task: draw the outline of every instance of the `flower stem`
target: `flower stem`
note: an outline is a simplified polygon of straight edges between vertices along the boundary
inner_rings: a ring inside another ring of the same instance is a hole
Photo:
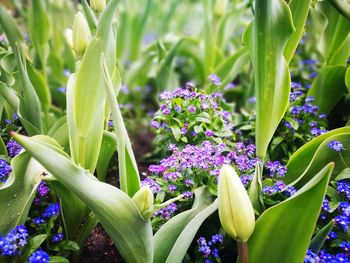
[[[248,246],[247,242],[243,242],[237,241],[238,253],[239,258],[238,259],[238,263],[248,263]]]

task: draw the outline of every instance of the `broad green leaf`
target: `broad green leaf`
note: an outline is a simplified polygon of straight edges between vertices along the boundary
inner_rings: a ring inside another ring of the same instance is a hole
[[[4,83],[0,81],[0,95],[3,97],[13,110],[15,113],[18,110],[20,101],[19,98],[18,94]]]
[[[71,262],[67,259],[63,257],[59,256],[50,256],[50,261],[48,262],[53,263],[68,263]]]
[[[127,131],[119,107],[118,103],[116,99],[116,95],[112,81],[110,76],[108,72],[107,65],[103,54],[101,54],[101,66],[106,84],[106,91],[108,95],[109,103],[111,110],[113,119],[113,123],[116,133],[116,140],[118,155],[119,173],[119,177],[121,190],[128,194],[131,198],[140,188],[140,180],[136,161],[132,149],[130,140],[128,136]],[[120,82],[118,82],[117,93],[120,89]],[[116,72],[117,76],[120,74]]]
[[[331,231],[332,230],[335,223],[334,219],[332,219],[328,224],[321,229],[320,230],[313,238],[310,243],[309,248],[310,249],[316,254],[318,254],[318,253],[324,244],[325,241]]]
[[[100,181],[104,182],[106,177],[110,162],[111,159],[116,150],[116,135],[110,132],[105,131],[103,136],[100,153],[99,155],[98,162],[96,168],[97,176]]]
[[[238,51],[225,59],[218,65],[217,66],[214,71],[221,79],[222,85],[221,87],[225,87],[226,85],[237,77],[238,73],[240,73],[249,60],[249,56],[247,48],[243,47]]]
[[[92,32],[96,30],[98,22],[93,11],[88,4],[86,0],[82,0],[81,3],[83,7],[84,14],[85,16],[90,29]]]
[[[195,190],[195,200],[191,209],[181,213],[171,219],[160,228],[154,236],[154,257],[155,255],[154,263],[173,262],[181,262],[185,254],[197,231],[205,219],[217,209],[217,203],[212,201],[213,198],[207,188],[202,187]]]
[[[350,3],[345,1],[346,0],[329,0],[334,7],[344,16],[349,20],[350,20]]]
[[[22,97],[20,98],[19,111],[19,116],[25,128],[27,129],[26,124],[30,123],[27,126],[32,126],[36,128],[42,134],[41,107],[40,101],[30,80],[27,72],[26,67],[25,61],[23,61],[23,57],[21,51],[17,45],[15,52],[18,69],[21,83],[22,93]],[[32,129],[26,131],[31,135],[36,135],[31,133]]]
[[[66,116],[63,116],[54,123],[50,128],[47,134],[49,136],[56,140],[65,150],[67,153],[69,149],[69,136],[67,120]]]
[[[9,14],[6,10],[4,6],[0,5],[0,23],[4,31],[13,51],[16,49],[16,43],[22,43],[23,41],[23,37],[19,29],[13,16]]]
[[[255,83],[256,105],[256,152],[258,157],[262,160],[264,160],[269,142],[271,141],[272,137],[288,106],[290,87],[290,75],[288,67],[283,55],[286,43],[294,30],[291,13],[287,4],[282,0],[264,0],[260,1],[255,1],[255,18],[246,31],[244,37],[244,42],[249,46],[251,59],[253,66]]]
[[[335,179],[335,180],[339,181],[337,180],[350,179],[350,168],[348,168],[350,167],[346,168],[342,171],[339,174]]]
[[[126,262],[131,262],[140,263],[144,262],[149,263],[153,262],[153,253],[152,230],[150,221],[143,220],[137,207],[129,196],[117,188],[105,183],[99,181],[91,174],[86,170],[76,165],[57,147],[44,141],[43,138],[30,138],[20,135],[14,135],[15,139],[58,180],[68,189],[80,198],[91,210],[96,216],[112,239],[118,250],[124,258]]]
[[[346,39],[350,31],[350,20],[341,15],[327,0],[322,2],[318,2],[317,6],[320,10],[327,18],[328,23],[319,41],[320,48],[325,59],[326,64],[329,64],[333,57],[342,46],[342,44]]]
[[[305,24],[309,12],[311,1],[312,0],[292,0],[289,4],[289,8],[290,8],[293,20],[293,23],[296,30],[294,32],[289,39],[286,45],[284,52],[284,56],[288,64],[289,64],[293,56],[299,42],[304,32]]]
[[[350,92],[350,67],[348,67],[346,72],[346,76],[345,79],[346,85],[348,89],[349,94]]]
[[[41,175],[45,170],[36,160],[32,159],[28,152],[23,152],[12,159],[11,164],[13,170],[10,175],[5,184],[0,186],[0,200],[1,204],[0,223],[0,235],[4,235],[6,234],[17,225],[22,224],[26,221],[28,213],[35,195],[37,186],[38,186],[41,180]]]
[[[324,166],[332,160],[335,164],[335,168],[333,174],[337,175],[345,168],[349,166],[349,163],[344,163],[350,159],[350,137],[350,127],[345,127],[331,131],[316,138],[303,146],[294,153],[287,164],[287,172],[283,180],[286,184],[292,184],[303,185],[308,181]],[[333,140],[336,140],[342,143],[345,149],[341,154],[338,153],[328,147],[328,143]]]
[[[41,244],[47,239],[48,235],[46,234],[39,234],[41,235],[37,235],[29,239],[29,240],[25,247],[27,247],[26,248],[24,252],[24,258],[28,258],[33,252],[39,248],[40,248]]]
[[[0,139],[0,155],[8,156],[7,150],[4,142],[1,136]]]
[[[112,29],[112,19],[119,0],[111,0],[101,16],[96,35],[89,44],[86,50],[77,73],[74,90],[74,120],[78,131],[79,137],[86,138],[88,134],[93,127],[98,114],[103,112],[106,96],[104,88],[105,84],[101,67],[100,66],[100,56],[103,52],[106,56],[106,62],[110,71],[116,62],[115,53],[115,41]],[[103,118],[103,114],[97,118]]]
[[[253,179],[251,182],[248,193],[249,193],[249,197],[252,203],[253,207],[258,214],[261,214],[264,209],[264,205],[262,197],[262,183],[261,181],[263,169],[262,165],[259,165],[259,163],[256,163],[254,175]]]
[[[319,108],[319,112],[327,114],[331,111],[336,104],[344,95],[346,91],[345,81],[344,80],[346,71],[344,66],[326,66],[322,68],[319,74],[316,78],[311,88],[306,95],[315,97],[315,103]]]
[[[328,184],[329,180],[334,164],[330,163],[325,167],[310,181],[295,194],[286,200],[266,210],[257,221],[253,234],[248,242],[249,246],[249,262],[254,263],[278,263],[283,262],[298,263],[303,261],[317,221]]]
[[[49,38],[49,19],[45,5],[45,1],[39,0],[33,0],[31,6],[29,14],[29,33],[34,47],[40,59],[42,66],[43,70],[45,68],[47,53],[47,46]]]
[[[172,69],[172,63],[176,55],[177,51],[184,40],[182,37],[175,45],[171,47],[171,48],[167,53],[165,57],[162,60],[159,65],[159,68],[156,79],[157,83],[157,87],[158,93],[159,93],[167,89],[171,89],[170,84],[170,76]]]

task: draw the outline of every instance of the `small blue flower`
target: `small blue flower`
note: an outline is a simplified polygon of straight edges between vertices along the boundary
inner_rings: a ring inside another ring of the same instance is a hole
[[[339,153],[340,152],[341,152],[346,149],[344,147],[340,142],[336,140],[331,140],[333,141],[330,141],[327,145],[329,148]]]
[[[214,85],[218,86],[222,84],[219,76],[215,74],[211,74],[210,76],[209,74],[209,79]]]
[[[63,233],[58,233],[52,237],[52,242],[57,243],[63,239]]]
[[[43,250],[41,249],[39,249],[37,250],[31,254],[31,255],[28,259],[28,263],[44,263],[49,262],[50,258],[48,254]]]
[[[22,149],[22,148],[16,141],[12,140],[11,140],[8,142],[6,148],[7,146],[8,155],[13,158],[14,157],[19,154]]]
[[[57,216],[59,214],[60,210],[60,204],[58,203],[53,203],[55,204],[50,204],[45,210],[42,216],[45,218],[49,218],[55,216]]]

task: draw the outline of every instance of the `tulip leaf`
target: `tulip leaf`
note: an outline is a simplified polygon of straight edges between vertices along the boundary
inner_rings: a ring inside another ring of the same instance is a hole
[[[98,179],[103,182],[104,182],[106,177],[107,171],[109,167],[110,161],[112,157],[116,150],[116,135],[110,132],[105,131],[103,136],[101,148],[97,165],[96,170]]]
[[[290,75],[288,67],[283,55],[286,43],[288,39],[294,31],[291,12],[287,4],[282,0],[264,0],[262,1],[255,1],[255,19],[248,27],[243,39],[244,43],[249,46],[251,60],[253,65],[255,85],[256,103],[256,152],[258,157],[263,161],[266,154],[267,148],[278,125],[284,115],[288,105],[290,88]]]
[[[328,114],[340,99],[342,98],[346,91],[345,80],[344,82],[345,75],[345,71],[346,71],[344,66],[326,66],[322,68],[322,69],[313,84],[307,95],[315,97],[315,103],[319,108],[319,112],[322,113]]]
[[[217,201],[212,202],[212,197],[208,189],[204,187],[202,187],[195,190],[195,200],[192,209],[181,213],[171,219],[162,226],[154,236],[154,257],[155,255],[154,263],[173,262],[181,262],[185,255],[196,233],[204,220],[216,210],[218,206]]]
[[[350,92],[350,67],[348,67],[346,72],[346,76],[345,79],[346,85],[348,89],[349,94]]]
[[[36,189],[41,180],[41,175],[45,170],[37,161],[32,158],[28,152],[22,152],[11,160],[12,171],[9,177],[5,183],[0,186],[0,198],[1,204],[0,223],[0,235],[5,235],[16,226],[25,222],[30,208],[36,192]]]
[[[330,163],[325,167],[295,194],[286,200],[266,210],[256,222],[255,231],[248,242],[249,246],[249,262],[256,263],[303,262],[311,238],[319,215],[330,177],[334,164]]]
[[[119,175],[121,190],[128,194],[132,197],[140,188],[140,182],[138,170],[136,161],[132,149],[130,140],[128,136],[126,128],[116,98],[114,87],[110,76],[108,72],[107,66],[103,53],[101,56],[101,66],[106,84],[106,92],[107,92],[112,114],[114,127],[116,132],[116,142],[118,154],[119,171]],[[117,90],[119,93],[120,87],[120,82],[119,82]],[[115,74],[120,77],[118,72]],[[116,67],[114,71],[117,71]]]
[[[328,224],[321,229],[320,230],[313,238],[310,243],[309,248],[310,249],[316,254],[318,254],[318,253],[324,244],[324,243],[332,229],[335,223],[334,219],[333,221],[332,219]]]
[[[20,43],[24,42],[23,36],[22,36],[21,32],[17,26],[16,22],[13,16],[8,13],[3,5],[0,5],[0,22],[1,26],[4,31],[13,51],[16,49],[16,43]]]
[[[293,23],[296,30],[294,32],[289,39],[287,43],[284,51],[284,55],[287,62],[289,64],[292,59],[293,56],[299,42],[304,32],[305,24],[309,12],[311,1],[312,0],[292,0],[289,4],[289,8],[290,8],[293,20]]]
[[[350,3],[343,0],[329,0],[332,5],[344,16],[349,20],[350,20]]]
[[[88,24],[91,31],[95,31],[98,23],[94,13],[93,12],[93,11],[88,4],[86,0],[82,0],[81,3],[83,8],[84,14],[86,18]]]
[[[0,155],[8,156],[8,153],[4,142],[1,136],[0,139]]]
[[[342,171],[339,174],[335,179],[337,181],[346,179],[350,179],[350,168],[348,168],[350,167],[346,168]]]
[[[291,157],[287,165],[287,172],[283,179],[286,184],[294,184],[301,185],[311,179],[316,173],[322,167],[331,161],[335,162],[336,165],[333,173],[337,175],[345,168],[350,165],[343,162],[350,159],[350,137],[350,127],[345,127],[343,128],[335,129],[317,137],[297,150]],[[329,148],[328,143],[333,140],[336,140],[343,144],[345,150],[340,154]]]
[[[117,188],[105,183],[99,181],[88,171],[74,164],[61,149],[44,139],[48,137],[36,137],[30,138],[20,135],[14,135],[15,140],[19,143],[37,160],[61,183],[70,191],[79,197],[89,208],[96,216],[104,228],[111,238],[121,254],[127,262],[143,263],[141,262],[149,263],[153,262],[153,253],[152,230],[150,221],[143,220],[141,215],[135,204],[129,196]]]
[[[101,53],[105,53],[108,70],[112,70],[116,63],[115,46],[115,38],[113,33],[112,20],[119,0],[111,0],[108,4],[101,16],[95,37],[89,43],[81,62],[80,66],[75,76],[69,84],[74,87],[66,87],[74,91],[67,91],[67,115],[70,134],[71,139],[70,144],[73,160],[93,172],[96,166],[100,149],[103,133],[104,115],[106,95],[104,86],[106,85],[103,76],[102,70],[100,66],[100,57]]]

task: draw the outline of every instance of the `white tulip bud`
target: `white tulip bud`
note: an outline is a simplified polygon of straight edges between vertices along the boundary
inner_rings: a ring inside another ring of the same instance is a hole
[[[140,212],[145,218],[149,216],[147,212],[153,208],[154,201],[154,197],[152,192],[149,187],[147,187],[145,186],[138,190],[132,198],[134,202],[138,208]],[[153,214],[149,215],[152,216],[152,215]]]
[[[218,195],[219,205],[218,209],[220,221],[224,230],[234,239],[241,242],[246,242],[253,232],[255,225],[255,217],[253,208],[247,192],[235,170],[229,165],[223,165],[220,171],[218,186]]]
[[[90,5],[93,10],[98,13],[102,13],[106,5],[106,1],[104,0],[90,0]]]
[[[217,16],[222,16],[225,12],[227,8],[228,4],[228,0],[216,0],[215,3],[214,10],[214,14]]]
[[[85,50],[86,49],[91,38],[90,30],[87,22],[85,18],[81,12],[78,12],[75,16],[73,24],[73,48],[78,56],[80,57],[84,54]]]

